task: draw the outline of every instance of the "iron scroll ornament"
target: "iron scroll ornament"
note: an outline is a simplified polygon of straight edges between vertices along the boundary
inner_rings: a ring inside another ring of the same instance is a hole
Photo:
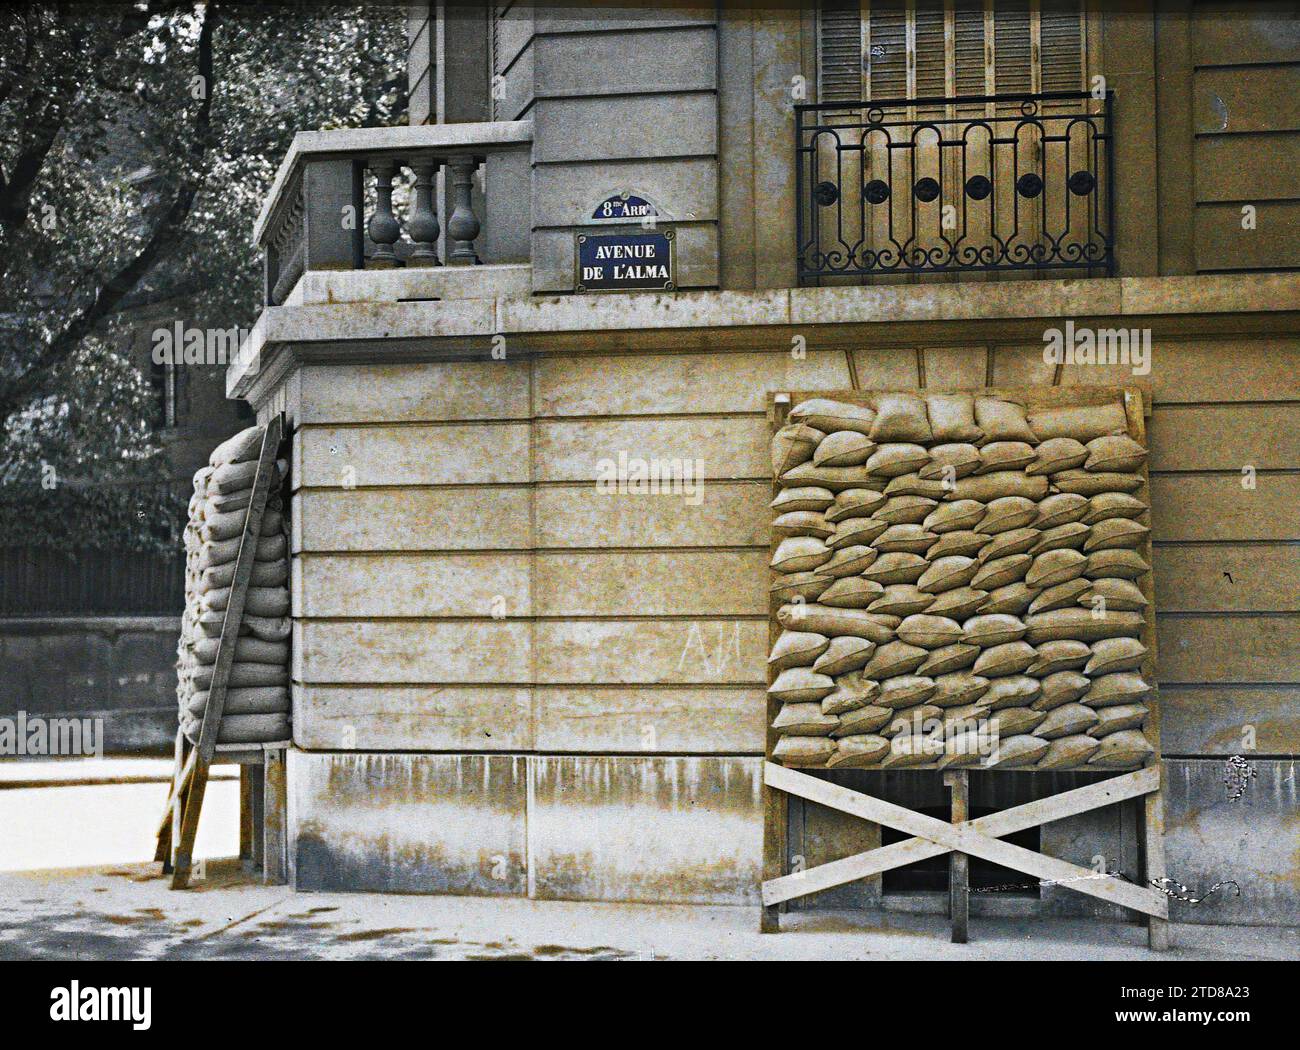
[[[817,283],[824,277],[867,277],[906,273],[1018,270],[1077,270],[1114,275],[1113,171],[1110,162],[1113,94],[1101,99],[1081,91],[1030,95],[972,96],[796,106],[796,257],[800,284]]]

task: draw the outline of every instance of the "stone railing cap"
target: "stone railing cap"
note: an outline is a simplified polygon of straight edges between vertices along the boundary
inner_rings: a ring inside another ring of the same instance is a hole
[[[308,158],[343,154],[357,155],[418,150],[463,151],[478,154],[521,147],[532,141],[533,127],[531,120],[474,122],[375,128],[359,128],[297,133],[279,168],[256,221],[253,233],[254,244],[262,246],[271,217],[275,214],[283,194],[300,167]]]

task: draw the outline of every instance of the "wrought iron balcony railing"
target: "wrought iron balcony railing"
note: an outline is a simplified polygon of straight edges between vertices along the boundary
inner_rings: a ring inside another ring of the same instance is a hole
[[[1028,95],[965,96],[796,106],[797,264],[800,284],[849,283],[826,279],[991,271],[1079,271],[1114,274],[1113,171],[1111,161],[1112,93],[1101,100],[1081,91]]]

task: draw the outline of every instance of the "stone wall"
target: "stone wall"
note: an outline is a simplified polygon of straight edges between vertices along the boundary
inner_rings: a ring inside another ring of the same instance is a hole
[[[45,718],[102,718],[104,753],[171,754],[176,732],[176,649],[180,618],[128,618],[100,617],[0,621],[0,718],[13,718],[20,711]]]
[[[1040,346],[970,329],[968,338],[865,346],[860,337],[810,337],[807,357],[793,358],[784,332],[698,350],[708,333],[691,333],[678,351],[613,350],[616,341],[574,336],[571,350],[540,340],[513,359],[375,365],[305,364],[290,377],[280,400],[294,418],[295,745],[290,772],[301,887],[334,886],[344,869],[353,888],[529,893],[547,897],[754,902],[760,868],[758,780],[763,743],[768,477],[765,400],[771,390],[1042,385],[1054,380]],[[1232,877],[1243,893],[1196,908],[1175,904],[1174,917],[1195,921],[1276,922],[1297,907],[1293,857],[1277,844],[1294,839],[1294,757],[1300,750],[1295,660],[1300,624],[1295,592],[1300,451],[1299,345],[1288,337],[1210,335],[1186,325],[1158,327],[1151,376],[1097,366],[1065,366],[1062,383],[1138,384],[1150,393],[1149,422],[1170,875],[1195,887]],[[703,497],[597,492],[600,459],[627,456],[701,459]],[[1043,848],[1087,866],[1097,854],[1137,872],[1132,828],[1120,812],[1050,825]],[[843,825],[813,805],[795,816],[792,852],[811,864],[870,844],[873,829]],[[1226,801],[1223,760],[1236,752],[1252,757],[1258,775],[1240,802]],[[1082,896],[1045,889],[1042,907],[1055,912],[1114,914]],[[470,842],[457,831],[481,804],[501,833]],[[452,783],[480,801],[444,821]],[[425,817],[399,820],[422,791],[432,800]],[[870,900],[877,887],[848,887],[831,901]],[[1242,487],[1242,466],[1254,467],[1254,488]],[[383,809],[380,825],[360,817]]]

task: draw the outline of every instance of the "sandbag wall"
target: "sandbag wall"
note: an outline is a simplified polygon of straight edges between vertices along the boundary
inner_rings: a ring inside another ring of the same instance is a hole
[[[770,756],[788,766],[841,767],[1135,768],[1147,763],[1155,749],[1145,733],[1154,686],[1148,498],[1139,399],[1118,390],[1073,392],[1050,388],[1040,391],[938,394],[898,392],[798,397],[773,440],[773,640],[769,663]]]
[[[265,429],[259,426],[242,431],[213,450],[208,465],[196,473],[184,538],[186,549],[186,602],[179,645],[178,696],[180,727],[192,743],[197,742],[210,685]],[[258,541],[225,700],[218,744],[256,744],[282,742],[290,739],[289,638],[291,633],[287,529],[279,489],[288,467],[281,459],[276,464]]]

